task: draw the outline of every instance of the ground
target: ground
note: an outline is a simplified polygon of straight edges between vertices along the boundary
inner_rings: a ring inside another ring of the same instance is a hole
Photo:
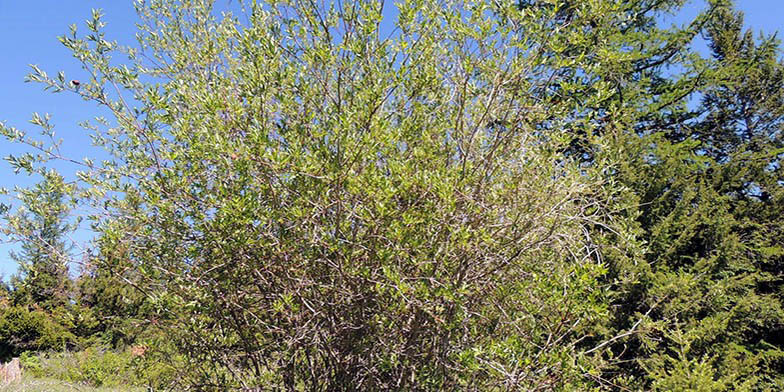
[[[0,387],[0,392],[144,392],[144,389],[127,387],[115,388],[109,388],[103,387],[101,388],[91,387],[80,384],[69,383],[58,380],[50,379],[38,379],[23,377],[22,380],[14,382],[6,386]]]

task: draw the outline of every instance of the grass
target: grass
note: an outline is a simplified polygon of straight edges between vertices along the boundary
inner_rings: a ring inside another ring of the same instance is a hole
[[[144,392],[145,388],[131,387],[92,387],[76,383],[70,383],[53,379],[24,377],[20,380],[12,383],[6,386],[0,386],[0,392]]]

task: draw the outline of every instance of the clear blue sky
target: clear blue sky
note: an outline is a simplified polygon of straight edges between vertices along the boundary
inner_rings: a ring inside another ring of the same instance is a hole
[[[77,124],[96,115],[96,106],[67,94],[52,94],[41,91],[41,86],[22,82],[29,71],[29,64],[36,64],[52,75],[63,69],[68,79],[86,79],[83,71],[65,48],[55,38],[66,33],[69,25],[75,23],[82,29],[93,8],[100,8],[104,10],[108,37],[122,44],[133,44],[136,17],[131,0],[114,0],[108,1],[86,0],[73,1],[63,0],[0,0],[0,80],[0,120],[11,126],[30,129],[27,125],[32,112],[50,113],[58,135],[64,139],[64,153],[80,158],[88,154],[92,155],[88,137]],[[784,0],[737,0],[738,7],[746,13],[746,24],[755,30],[767,32],[784,31]],[[0,187],[26,186],[38,180],[24,175],[14,175],[5,161],[0,163]],[[0,243],[0,276],[6,277],[16,271],[16,266],[7,256],[10,250],[17,248],[13,245]],[[20,149],[0,140],[0,156],[4,157]],[[91,235],[84,230],[75,235],[76,242],[85,242]],[[57,168],[66,174],[74,172],[74,167],[62,166]],[[692,11],[699,7],[700,2],[694,1],[690,7]]]

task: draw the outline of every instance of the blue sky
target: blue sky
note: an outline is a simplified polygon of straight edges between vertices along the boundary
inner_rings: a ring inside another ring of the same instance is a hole
[[[36,64],[51,75],[63,69],[69,79],[85,79],[84,72],[79,68],[79,64],[59,42],[57,36],[67,34],[69,25],[76,24],[83,32],[84,21],[91,17],[91,9],[102,8],[106,16],[108,36],[122,44],[133,44],[136,17],[131,0],[104,1],[86,0],[72,1],[40,0],[0,0],[0,44],[0,120],[6,125],[37,132],[28,122],[33,112],[50,113],[57,135],[64,140],[64,153],[79,158],[84,157],[90,149],[90,142],[86,133],[77,124],[98,114],[96,105],[67,94],[53,94],[42,91],[40,85],[23,82],[30,69],[29,64]],[[25,187],[36,182],[38,178],[14,174],[5,160],[0,162],[0,187],[11,189],[16,185]],[[18,248],[14,245],[0,242],[0,277],[6,278],[16,270],[16,264],[7,256],[10,250]],[[18,146],[10,145],[4,140],[0,140],[0,156],[4,157],[21,150]],[[74,234],[75,242],[84,242],[91,236],[86,230]],[[63,165],[56,168],[71,176],[76,168]],[[0,241],[6,240],[0,234]]]
[[[88,136],[77,124],[96,115],[96,105],[67,94],[53,94],[41,91],[41,86],[24,82],[24,77],[30,71],[29,64],[36,64],[52,75],[63,69],[68,79],[85,79],[84,73],[66,49],[55,38],[66,33],[69,25],[75,23],[82,29],[93,8],[102,8],[105,15],[107,37],[123,44],[133,44],[136,17],[131,0],[98,1],[94,0],[67,1],[61,0],[0,0],[0,49],[0,120],[11,126],[30,130],[27,123],[33,112],[50,113],[58,136],[64,139],[63,152],[78,158],[92,154]],[[755,30],[767,32],[784,31],[784,0],[737,0],[738,7],[746,13],[746,24]],[[38,179],[22,175],[14,175],[6,161],[0,161],[0,187],[28,186]],[[8,252],[17,248],[12,244],[0,243],[0,277],[6,277],[16,271],[16,266],[8,256]],[[20,149],[0,140],[0,156],[4,157]],[[83,242],[89,239],[90,233],[81,230],[74,237],[75,242]],[[693,13],[699,8],[700,2],[694,1],[686,13]],[[74,168],[64,165],[57,168],[66,174],[73,173]]]

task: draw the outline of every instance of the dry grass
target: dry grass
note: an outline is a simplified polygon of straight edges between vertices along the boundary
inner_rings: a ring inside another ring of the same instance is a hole
[[[24,377],[20,380],[12,383],[6,386],[0,386],[0,392],[144,392],[145,388],[127,387],[92,387],[74,383],[70,383],[53,379],[43,379]]]

